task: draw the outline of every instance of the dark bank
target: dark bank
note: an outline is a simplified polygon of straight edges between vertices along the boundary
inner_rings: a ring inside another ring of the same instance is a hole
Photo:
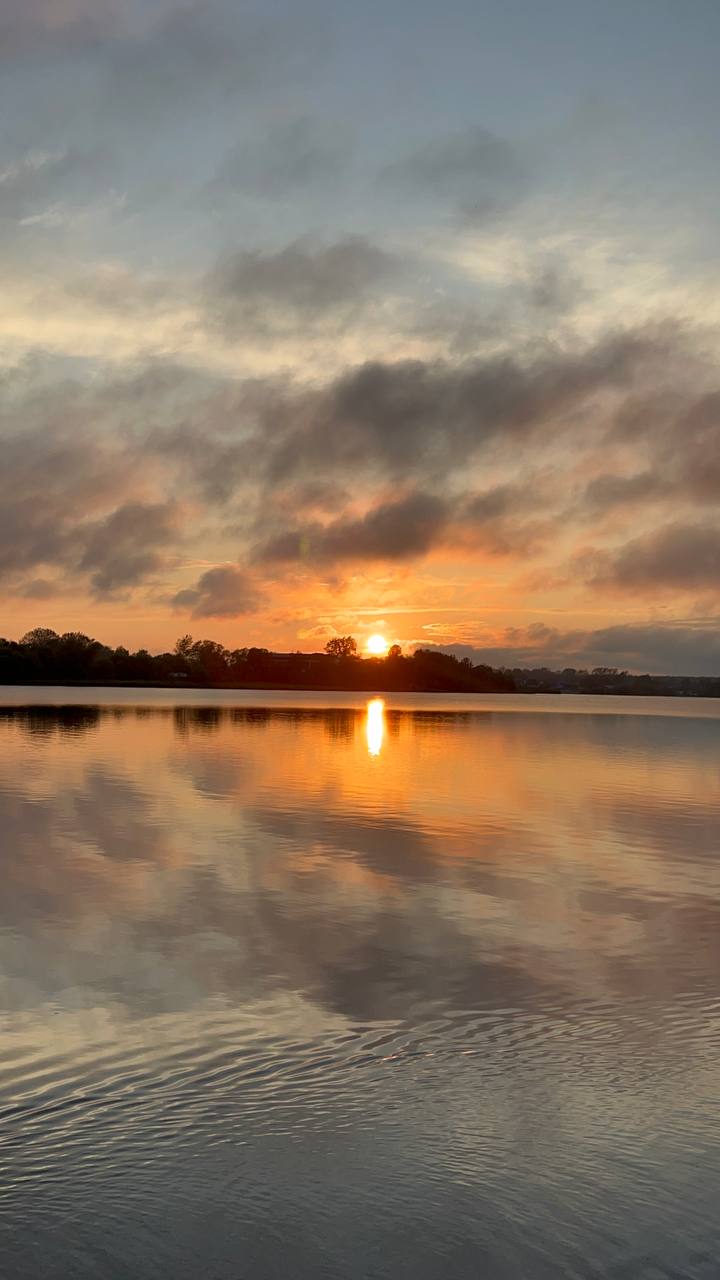
[[[704,677],[637,674],[601,666],[592,670],[496,668],[432,648],[419,648],[407,656],[394,644],[383,657],[360,657],[353,637],[335,637],[320,653],[277,653],[261,647],[242,647],[231,650],[216,641],[182,636],[172,651],[154,655],[143,649],[131,653],[124,645],[113,648],[78,631],[59,634],[48,628],[36,628],[17,641],[0,638],[0,684],[178,687],[343,690],[366,692],[544,693],[720,697],[720,677]]]

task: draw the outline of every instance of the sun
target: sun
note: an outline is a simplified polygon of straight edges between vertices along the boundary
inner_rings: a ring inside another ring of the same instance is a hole
[[[373,656],[385,656],[389,650],[389,645],[386,639],[382,634],[374,633],[368,637],[366,644],[367,652]]]

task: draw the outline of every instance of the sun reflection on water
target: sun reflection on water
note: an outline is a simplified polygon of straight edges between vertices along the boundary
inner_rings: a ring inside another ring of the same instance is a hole
[[[384,702],[383,698],[374,698],[367,703],[366,726],[367,752],[374,757],[378,756],[382,748],[385,733]]]

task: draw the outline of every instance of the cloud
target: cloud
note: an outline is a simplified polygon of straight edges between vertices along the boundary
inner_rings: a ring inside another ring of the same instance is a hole
[[[405,478],[410,474],[437,479],[467,467],[482,451],[491,447],[515,450],[543,428],[555,441],[590,417],[599,400],[606,417],[612,409],[612,397],[627,397],[636,383],[664,369],[674,348],[668,335],[653,330],[615,334],[583,350],[566,350],[550,347],[531,358],[502,353],[453,363],[438,359],[367,363],[339,376],[320,393],[273,407],[273,429],[267,454],[268,473],[273,483],[290,476],[352,466]]]
[[[487,574],[512,607],[549,602],[591,610],[596,593],[638,617],[629,595],[709,596],[716,568],[712,530],[720,489],[720,395],[717,377],[713,280],[697,238],[711,235],[711,168],[684,152],[682,181],[670,182],[667,129],[647,157],[637,120],[548,126],[527,102],[507,118],[487,114],[461,69],[451,98],[416,63],[403,85],[382,55],[372,79],[362,74],[369,49],[338,25],[332,6],[238,4],[236,0],[4,0],[0,5],[0,54],[7,130],[0,160],[0,254],[5,270],[0,359],[8,363],[32,350],[35,372],[22,393],[0,372],[0,580],[17,610],[40,611],[43,592],[67,592],[81,614],[98,598],[149,584],[159,610],[183,590],[195,593],[186,609],[244,606],[258,581],[280,565],[287,599],[258,626],[270,643],[291,644],[301,580],[308,607],[375,605],[373,578],[387,579],[382,608],[404,591],[407,608],[423,602],[430,569],[413,576],[412,561],[444,553],[443,578],[465,579],[472,605],[476,565],[503,555]],[[248,595],[203,580],[209,564],[246,574]],[[414,90],[439,110],[415,112]],[[680,317],[675,330],[659,325],[663,314]],[[193,529],[177,521],[192,510]]]
[[[448,507],[442,499],[426,493],[414,493],[399,500],[382,503],[359,518],[342,517],[323,526],[314,522],[280,534],[258,549],[256,556],[260,562],[289,561],[305,561],[323,564],[354,560],[401,560],[416,557],[430,549],[447,521]]]
[[[50,421],[2,439],[3,464],[0,480],[0,577],[43,566],[59,566],[73,570],[84,553],[87,530],[98,513],[113,508],[131,483],[132,466],[121,447],[83,427],[62,425],[62,410],[59,404],[55,406],[56,417],[47,405]],[[43,415],[46,406],[29,403],[24,406],[29,416],[33,409]]]
[[[698,388],[697,384],[707,380],[708,371],[695,359],[692,380],[684,380],[680,363],[673,384],[629,396],[616,414],[607,442],[611,450],[618,444],[635,452],[636,465],[628,475],[627,456],[623,455],[623,472],[602,472],[589,483],[581,502],[592,510],[634,507],[667,499],[690,499],[694,505],[715,506],[720,498],[720,392]],[[710,375],[715,382],[718,373],[713,368]],[[687,347],[688,359],[692,361],[692,353]]]
[[[665,461],[684,489],[697,502],[709,502],[716,505],[720,498],[720,392],[713,390],[692,399],[667,420],[661,441],[661,461]]]
[[[486,557],[545,554],[536,574],[555,577],[572,551],[574,527],[593,501],[593,512],[647,500],[656,472],[648,465],[623,478],[616,467],[628,452],[649,463],[656,453],[667,456],[667,422],[648,421],[639,451],[628,438],[617,444],[618,414],[636,394],[662,377],[678,386],[673,422],[682,421],[699,397],[682,390],[683,348],[669,332],[653,329],[611,335],[597,344],[571,350],[554,346],[456,361],[437,359],[368,362],[319,384],[290,378],[240,379],[163,362],[87,377],[58,377],[59,362],[40,362],[8,374],[2,415],[3,469],[0,478],[0,575],[16,594],[37,579],[106,596],[175,570],[179,545],[207,563],[203,538],[233,565],[187,587],[176,581],[163,586],[163,598],[202,616],[229,617],[258,607],[255,583],[240,566],[374,563],[408,563],[444,548],[466,563],[479,553]],[[572,561],[575,583],[612,577],[620,550],[601,546]],[[190,545],[179,525],[179,508],[166,500],[168,490],[193,507],[198,529]],[[702,581],[697,565],[686,576],[694,591]],[[586,484],[607,458],[616,466]],[[579,480],[590,497],[578,500]]]
[[[255,549],[254,556],[259,563],[294,562],[323,565],[370,561],[401,561],[418,558],[442,545],[478,549],[501,556],[520,546],[528,552],[537,530],[527,522],[527,513],[545,500],[520,486],[503,485],[479,494],[447,497],[417,490],[400,498],[380,501],[361,516],[343,515],[324,524],[317,521],[309,521],[282,529]]]
[[[393,256],[361,237],[349,236],[327,247],[315,247],[306,241],[297,241],[276,252],[242,251],[225,257],[212,273],[208,282],[208,298],[210,310],[229,329],[259,322],[270,325],[296,324],[298,316],[306,320],[331,315],[335,318],[341,309],[357,310],[372,289],[399,270],[399,263]]]
[[[21,593],[29,591],[31,582],[47,582],[46,569],[61,571],[51,579],[54,591],[70,582],[100,597],[137,584],[162,568],[167,550],[179,546],[179,504],[157,498],[161,477],[147,437],[134,438],[122,417],[139,411],[128,386],[110,382],[88,387],[68,380],[43,383],[42,368],[32,366],[8,379],[0,432],[3,465],[0,471],[0,579]],[[167,464],[162,469],[167,482]]]
[[[528,556],[539,549],[552,521],[551,506],[557,503],[557,495],[551,493],[543,477],[530,473],[519,482],[497,485],[483,492],[465,497],[457,503],[454,520],[449,529],[448,543],[484,551],[491,555],[501,556],[521,552]]]
[[[0,219],[24,222],[39,216],[66,194],[71,193],[74,203],[80,198],[86,198],[102,168],[100,155],[75,149],[60,149],[56,151],[29,150],[0,172]]]
[[[442,645],[437,647],[477,663],[511,667],[547,667],[560,670],[566,667],[590,669],[596,666],[609,666],[641,673],[670,674],[720,675],[720,617],[675,623],[646,622],[615,625],[594,630],[561,630],[539,623],[523,628],[506,628],[483,644]]]
[[[106,52],[108,72],[116,92],[121,92],[128,108],[158,108],[172,103],[193,102],[208,96],[214,97],[254,89],[273,68],[273,79],[283,71],[288,75],[294,61],[306,50],[304,42],[293,52],[291,34],[301,35],[299,23],[288,22],[285,27],[269,18],[247,11],[239,15],[235,6],[220,0],[193,0],[171,6],[154,22],[138,23],[128,30],[124,39],[109,42]]]
[[[161,362],[81,382],[32,367],[9,378],[2,425],[3,467],[0,479],[0,574],[44,576],[48,567],[91,577],[94,591],[109,592],[157,571],[161,554],[178,536],[173,507],[162,498],[169,483],[206,513],[210,526],[232,523],[226,512],[236,512],[237,535],[265,561],[298,559],[309,544],[318,562],[355,558],[410,558],[451,539],[497,551],[528,543],[527,516],[550,500],[528,467],[549,448],[577,448],[579,423],[586,429],[579,446],[587,447],[588,428],[596,418],[607,432],[617,405],[660,367],[673,367],[673,347],[667,336],[653,332],[618,334],[579,352],[548,348],[529,360],[502,354],[464,361],[422,360],[366,363],[315,387],[283,378],[238,381]],[[515,462],[519,446],[529,451],[515,481],[492,485],[479,494],[457,491],[457,481],[481,460]],[[340,295],[327,284],[328,260],[324,255],[315,288],[323,299]],[[363,516],[347,512],[349,488],[368,508]],[[288,519],[288,506],[303,494],[304,518]],[[280,286],[271,270],[269,286],[261,270],[262,282],[280,295]],[[388,482],[400,496],[387,497]]]
[[[672,523],[630,541],[618,550],[591,554],[580,561],[588,566],[590,582],[630,590],[665,589],[687,591],[720,591],[720,526],[714,521],[706,523]]]
[[[153,504],[130,502],[119,507],[85,533],[85,549],[79,564],[79,570],[90,572],[92,591],[99,597],[111,596],[119,589],[134,585],[159,569],[164,562],[160,551],[178,543],[178,510],[175,503]]]
[[[205,139],[220,133],[218,113],[226,115],[239,100],[257,101],[306,78],[326,49],[322,25],[306,14],[263,14],[229,0],[165,0],[158,4],[132,4],[121,0],[4,0],[0,28],[0,56],[9,68],[25,106],[21,135],[42,138],[66,136],[70,127],[83,137],[96,136],[100,126],[107,144],[133,143],[132,172],[139,176],[154,150],[155,137],[145,133],[138,147],[138,121],[150,121],[163,129],[162,160],[179,151],[178,119],[214,121]],[[186,141],[182,149],[189,159],[193,148]]]
[[[569,270],[566,266],[550,262],[541,267],[529,276],[527,283],[530,301],[535,307],[548,314],[570,311],[585,295],[585,291],[581,283]]]
[[[619,507],[627,509],[648,501],[654,501],[666,494],[669,488],[668,482],[656,471],[646,470],[629,475],[621,475],[613,473],[605,473],[594,478],[586,488],[578,504],[581,511],[591,515],[597,512],[605,512]]]
[[[260,594],[247,574],[237,566],[227,565],[211,569],[202,574],[195,587],[182,590],[174,595],[172,603],[177,610],[189,610],[194,618],[231,618],[255,611],[260,603]]]
[[[472,126],[453,134],[426,142],[405,157],[386,167],[380,181],[405,193],[409,192],[435,200],[452,201],[466,218],[478,222],[493,217],[515,204],[525,193],[529,184],[529,170],[514,146],[506,140],[479,126]]]
[[[25,52],[41,51],[53,46],[89,46],[114,29],[116,16],[120,13],[120,0],[4,0],[0,20],[0,57],[9,59]]]
[[[130,270],[119,263],[104,262],[96,265],[92,271],[77,270],[62,287],[64,295],[71,303],[77,301],[87,305],[93,310],[108,313],[112,316],[130,317],[134,320],[165,313],[172,314],[187,304],[187,298],[178,284],[165,276],[152,273],[141,273]]]
[[[347,147],[335,131],[306,115],[274,126],[263,137],[240,141],[226,153],[208,190],[215,196],[230,193],[245,194],[273,201],[312,188],[322,188],[338,180],[345,166]]]
[[[30,600],[44,600],[54,598],[58,593],[58,588],[56,584],[46,579],[37,578],[29,581],[23,585],[19,593],[23,597]]]

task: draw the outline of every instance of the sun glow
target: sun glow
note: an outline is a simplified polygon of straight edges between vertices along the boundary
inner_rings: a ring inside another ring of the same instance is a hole
[[[384,700],[380,698],[374,698],[367,703],[366,729],[366,736],[368,753],[374,757],[378,756],[382,748],[385,730],[384,709]]]
[[[389,647],[387,640],[382,634],[374,633],[367,638],[366,646],[368,653],[374,656],[384,656],[387,654]]]

